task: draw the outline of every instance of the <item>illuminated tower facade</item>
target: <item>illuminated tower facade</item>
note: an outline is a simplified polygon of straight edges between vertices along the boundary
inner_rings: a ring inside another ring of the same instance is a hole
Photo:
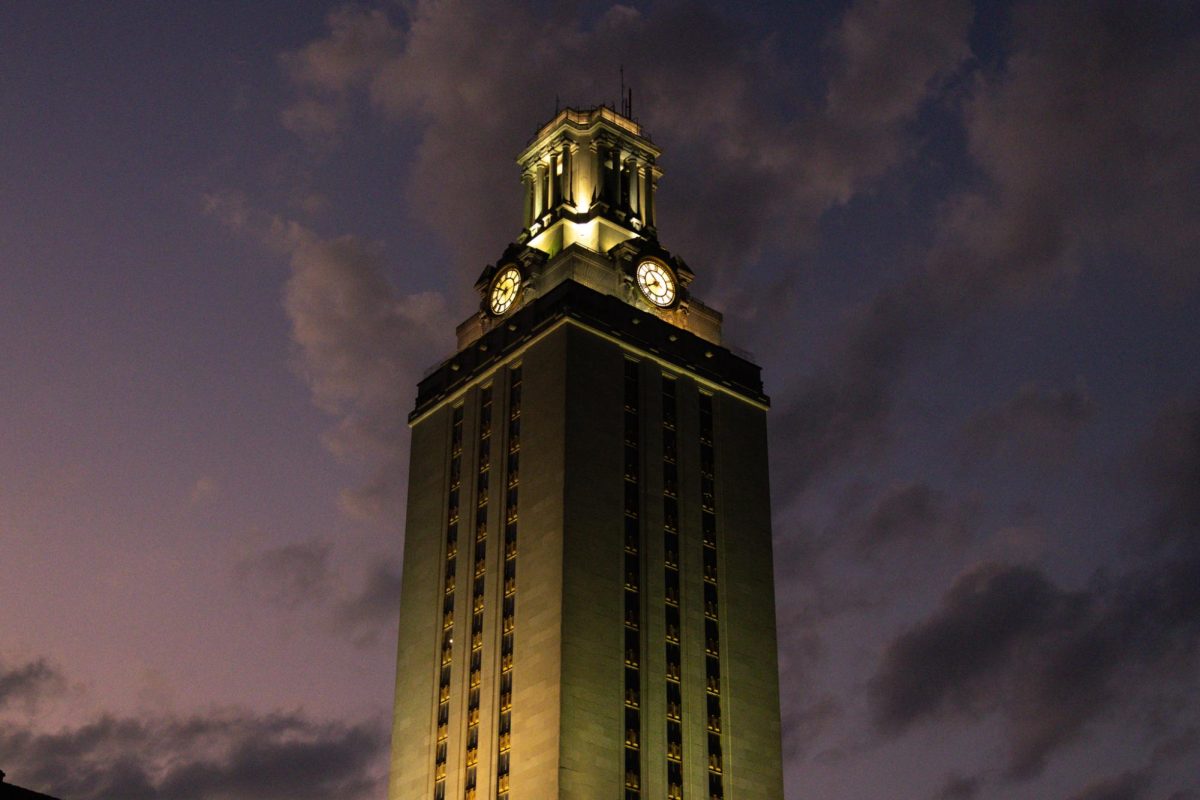
[[[693,272],[658,243],[654,208],[659,152],[636,122],[606,107],[562,111],[543,127],[518,159],[525,188],[524,231],[476,283],[481,309],[458,327],[458,352],[422,381],[410,420],[412,441],[390,784],[391,800],[547,800],[670,799],[782,800],[780,725],[764,396],[758,367],[721,346],[721,316],[688,293]]]

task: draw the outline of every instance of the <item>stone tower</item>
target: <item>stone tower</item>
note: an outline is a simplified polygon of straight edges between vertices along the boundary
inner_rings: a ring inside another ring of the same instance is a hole
[[[658,243],[655,209],[659,151],[636,122],[606,107],[564,110],[542,127],[518,159],[525,188],[524,230],[477,282],[481,310],[457,327],[458,351],[420,383],[414,410],[390,784],[391,800],[675,799],[782,800],[779,703],[764,396],[758,367],[721,345],[721,315],[689,294],[693,272]]]

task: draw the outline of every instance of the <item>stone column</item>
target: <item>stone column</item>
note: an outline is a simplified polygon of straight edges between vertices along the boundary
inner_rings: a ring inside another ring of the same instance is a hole
[[[534,185],[535,179],[533,174],[528,169],[522,172],[522,183],[524,184],[525,192],[523,213],[524,215],[524,228],[528,229],[531,225],[535,216],[535,195]]]
[[[540,219],[545,213],[548,207],[548,176],[546,166],[544,163],[539,162],[535,168],[536,179],[535,182],[536,191],[535,204],[535,220]]]
[[[573,153],[575,148],[574,144],[568,141],[564,144],[561,157],[562,159],[562,184],[563,200],[574,209],[574,160]]]
[[[622,157],[620,160],[620,166],[616,172],[620,177],[620,209],[628,213],[634,197],[630,183],[631,176],[629,167],[630,161],[626,158]]]
[[[603,181],[602,198],[608,203],[611,208],[616,208],[619,203],[619,173],[618,154],[615,147],[606,144],[601,150],[601,170],[603,174]]]
[[[634,208],[635,215],[645,224],[645,186],[644,163],[639,159],[635,159],[632,163],[632,167],[634,186],[631,195],[631,204]]]
[[[659,175],[657,168],[652,164],[647,164],[646,189],[646,215],[644,221],[647,226],[652,227],[656,227],[656,221],[654,197],[657,179]]]
[[[600,194],[599,190],[601,181],[600,155],[598,146],[595,140],[588,141],[586,161],[582,171],[583,177],[583,186],[586,190],[586,202],[589,210],[593,204],[599,200]]]

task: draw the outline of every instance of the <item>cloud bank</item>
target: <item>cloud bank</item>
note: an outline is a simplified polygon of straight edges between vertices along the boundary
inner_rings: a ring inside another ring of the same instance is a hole
[[[353,800],[377,797],[383,791],[378,769],[386,739],[381,724],[316,723],[297,713],[254,714],[235,711],[219,711],[182,717],[117,717],[105,715],[78,727],[53,733],[39,733],[14,725],[0,725],[0,754],[9,768],[9,781],[72,800],[273,800],[339,797]]]
[[[1200,473],[1200,403],[1174,403],[1164,410],[1140,451],[1157,455],[1144,477],[1158,512],[1131,535],[1140,554],[1121,573],[1098,573],[1084,589],[1063,590],[1036,565],[981,563],[963,573],[945,594],[937,611],[890,642],[870,684],[876,726],[885,734],[895,735],[918,723],[951,715],[977,719],[996,712],[1006,720],[1009,751],[1008,775],[1019,780],[1038,776],[1052,755],[1080,737],[1093,720],[1131,713],[1138,704],[1193,685],[1200,654],[1200,501],[1195,490]],[[1165,730],[1176,730],[1187,711],[1187,704],[1158,722]],[[1095,796],[1108,798],[1111,788],[1096,788]]]

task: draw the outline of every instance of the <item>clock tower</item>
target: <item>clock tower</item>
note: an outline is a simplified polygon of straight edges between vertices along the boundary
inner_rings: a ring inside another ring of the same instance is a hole
[[[603,107],[558,112],[518,157],[524,188],[524,226],[518,238],[475,282],[481,308],[457,328],[458,351],[420,383],[410,421],[412,440],[389,797],[393,800],[587,800],[608,799],[783,800],[765,416],[768,406],[758,367],[722,346],[720,314],[690,295],[691,269],[658,243],[655,209],[659,151],[635,120]]]

